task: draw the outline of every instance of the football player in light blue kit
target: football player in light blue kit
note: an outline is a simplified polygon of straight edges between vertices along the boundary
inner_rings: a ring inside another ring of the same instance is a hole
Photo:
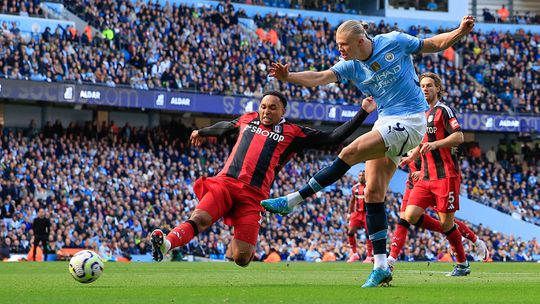
[[[399,163],[401,156],[421,143],[426,130],[425,111],[429,108],[420,86],[410,54],[439,52],[451,46],[473,30],[475,19],[471,16],[464,16],[458,29],[422,40],[401,32],[393,32],[376,36],[371,39],[366,32],[367,24],[353,20],[346,21],[339,26],[336,32],[336,40],[342,60],[329,69],[321,72],[310,71],[290,73],[287,65],[273,63],[269,74],[280,80],[310,87],[341,81],[345,79],[352,81],[366,94],[373,96],[377,103],[379,117],[371,131],[362,135],[342,150],[331,166],[324,168],[313,176],[306,185],[298,191],[279,198],[265,200],[260,203],[267,210],[274,213],[287,214],[297,205],[305,199],[341,178],[353,165],[365,161],[366,184],[365,197],[369,237],[373,244],[374,256],[374,269],[362,287],[374,287],[386,284],[392,280],[392,273],[388,267],[386,253],[387,222],[384,201],[388,185]]]

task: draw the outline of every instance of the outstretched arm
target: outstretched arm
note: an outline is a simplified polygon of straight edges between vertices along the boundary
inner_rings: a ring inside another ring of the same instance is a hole
[[[212,137],[210,136],[220,137],[225,135],[237,129],[236,125],[234,121],[222,121],[208,127],[193,131],[190,138],[192,145],[196,146],[200,146],[205,141],[205,137]]]
[[[360,109],[354,117],[350,120],[340,126],[336,128],[331,132],[322,131],[318,133],[314,134],[314,136],[306,139],[309,141],[306,146],[315,146],[334,145],[342,143],[346,139],[356,131],[362,124],[369,114],[375,110],[377,106],[372,96],[366,98],[362,101],[362,105]]]
[[[421,52],[426,53],[432,53],[439,52],[448,48],[453,45],[463,37],[469,34],[472,30],[475,24],[475,19],[471,16],[466,16],[462,18],[460,26],[456,29],[450,32],[444,33],[425,39]]]
[[[310,71],[296,72],[293,73],[289,72],[289,64],[272,63],[272,66],[269,70],[269,75],[276,78],[281,81],[286,82],[291,82],[300,85],[308,87],[315,87],[315,86],[327,84],[335,82],[338,80],[334,72],[330,70],[327,70],[319,72]]]

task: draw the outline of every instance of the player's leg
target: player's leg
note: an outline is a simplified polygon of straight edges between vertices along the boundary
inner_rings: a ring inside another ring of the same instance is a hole
[[[462,242],[462,236],[458,229],[454,221],[454,212],[447,213],[439,212],[440,219],[442,228],[448,240],[455,255],[457,264],[453,271],[449,274],[452,276],[465,276],[470,274],[470,267],[468,262],[466,258]]]
[[[466,258],[462,242],[462,236],[455,222],[455,213],[459,208],[459,199],[460,179],[453,177],[430,182],[430,191],[435,195],[436,201],[436,209],[438,213],[442,230],[448,240],[455,255],[457,264],[450,276],[464,276],[470,274],[470,269],[469,264]]]
[[[372,242],[369,238],[369,233],[367,225],[367,220],[364,219],[363,224],[364,229],[366,237],[366,241],[367,253],[366,259],[362,262],[365,263],[372,263],[374,262],[373,253],[373,246]]]
[[[164,233],[159,229],[153,230],[151,240],[153,248],[152,252],[155,261],[161,261],[166,253],[175,248],[183,246],[190,242],[195,236],[209,228],[213,223],[218,220],[231,208],[232,204],[231,200],[224,185],[220,183],[212,182],[212,188],[207,191],[203,194],[199,204],[191,215],[189,220],[176,227],[165,237]]]
[[[357,247],[357,243],[356,232],[357,232],[359,228],[357,223],[355,223],[357,222],[352,220],[349,222],[349,226],[347,234],[348,236],[348,241],[351,248],[352,253],[347,262],[350,263],[360,260],[360,257],[358,256]]]
[[[214,215],[205,210],[209,210],[213,204],[209,204],[210,202],[214,202],[214,195],[208,192],[203,198],[200,205],[195,209],[188,220],[173,229],[167,236],[167,240],[169,240],[171,244],[171,249],[185,245],[198,234],[205,231],[211,226],[215,219],[220,219],[214,210]]]
[[[393,266],[398,259],[399,256],[403,247],[406,242],[408,235],[408,230],[410,226],[409,222],[405,220],[402,215],[397,223],[396,228],[393,234],[391,244],[391,249],[390,254],[388,258],[389,266]]]
[[[477,236],[466,224],[456,219],[454,220],[457,225],[459,230],[463,237],[468,239],[475,244],[477,252],[478,258],[484,262],[486,262],[489,258],[489,251],[484,241],[477,237]]]
[[[343,149],[331,165],[319,171],[297,192],[290,193],[287,196],[274,199],[263,200],[261,204],[265,209],[273,213],[286,214],[292,211],[295,206],[299,204],[306,198],[312,195],[337,181],[349,170],[351,166],[363,161],[384,157],[386,149],[384,141],[378,130],[373,130],[355,139],[352,143]]]
[[[253,259],[257,241],[259,229],[259,225],[242,224],[234,225],[234,238],[232,242],[232,255],[233,259],[238,266],[244,267],[248,266],[252,259]]]
[[[397,167],[396,162],[387,157],[367,161],[365,168],[366,182],[365,195],[366,209],[367,213],[366,218],[366,222],[369,234],[369,238],[372,242],[374,259],[374,269],[365,283],[362,287],[375,287],[384,283],[388,283],[392,278],[391,272],[388,268],[386,245],[387,241],[387,233],[388,225],[384,201],[388,185]]]
[[[378,135],[379,139],[376,144],[378,147],[385,146],[381,150],[385,150],[385,158],[366,161],[366,191],[365,189],[367,217],[366,218],[370,239],[373,243],[374,263],[374,269],[362,287],[375,287],[388,282],[392,279],[392,274],[388,267],[388,263],[386,255],[386,243],[387,223],[386,214],[384,206],[384,199],[389,182],[395,171],[402,155],[407,151],[415,147],[420,143],[425,131],[425,115],[417,115],[417,117],[401,118],[397,121],[393,118],[386,119],[382,118],[375,123],[374,128]]]
[[[410,225],[405,219],[405,213],[412,190],[411,185],[407,181],[406,189],[402,201],[400,208],[400,218],[396,226],[396,228],[393,234],[391,244],[391,251],[388,257],[388,261],[389,265],[392,270],[405,243],[407,239],[408,233],[408,229]]]
[[[485,244],[482,240],[478,239],[472,230],[464,223],[458,220],[454,220],[457,225],[458,229],[464,238],[468,239],[476,245],[478,249],[478,254],[482,260],[486,256],[487,248]],[[437,232],[444,233],[443,229],[439,221],[428,214],[424,213],[418,220],[418,222],[413,225],[432,231]]]
[[[424,180],[419,180],[415,185],[408,196],[401,209],[401,216],[395,231],[391,246],[391,253],[389,259],[390,266],[393,266],[405,243],[410,225],[412,224],[418,227],[424,227],[424,211],[430,206],[435,205],[435,199],[433,193],[428,189],[429,182]],[[435,223],[440,226],[439,222]]]
[[[391,251],[388,257],[388,261],[389,265],[392,269],[395,263],[398,259],[398,257],[406,241],[408,234],[408,229],[410,225],[405,219],[405,213],[408,202],[412,189],[407,187],[400,207],[400,218],[396,226],[396,228],[393,234],[391,244]]]

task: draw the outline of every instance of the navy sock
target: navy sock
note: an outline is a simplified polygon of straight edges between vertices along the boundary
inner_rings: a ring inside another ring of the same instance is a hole
[[[334,161],[330,166],[324,168],[318,172],[309,180],[308,184],[304,185],[299,191],[302,198],[305,199],[310,196],[321,190],[327,186],[332,184],[341,178],[350,168],[350,166],[338,157]]]
[[[387,228],[388,226],[384,202],[379,203],[366,203],[367,214],[366,218],[369,235],[369,239],[372,241],[374,254],[386,254],[387,252],[386,248]]]

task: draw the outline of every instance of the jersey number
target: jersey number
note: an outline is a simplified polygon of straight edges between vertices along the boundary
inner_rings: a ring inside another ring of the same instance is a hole
[[[449,191],[448,203],[453,204],[455,200],[454,193],[452,190],[450,193]]]

